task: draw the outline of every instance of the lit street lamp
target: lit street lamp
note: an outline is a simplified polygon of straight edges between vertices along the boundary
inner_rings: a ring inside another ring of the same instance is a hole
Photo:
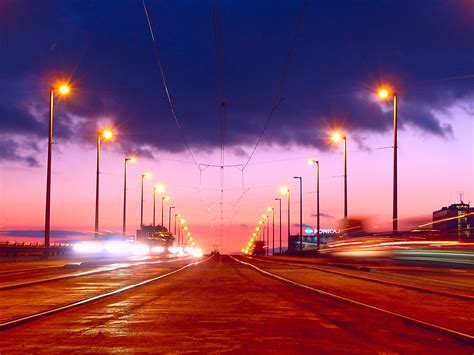
[[[300,239],[300,251],[302,251],[303,240],[302,229],[302,218],[303,208],[302,189],[302,177],[299,177],[295,176],[294,179],[299,179],[299,183],[300,201],[300,222],[299,226],[300,232],[299,231]]]
[[[317,234],[316,232],[317,238],[317,249],[319,252],[320,248],[320,202],[319,181],[319,161],[315,160],[308,160],[308,164],[316,166],[316,197],[317,213],[316,211],[317,217]]]
[[[141,208],[140,227],[142,230],[143,226],[143,217],[144,205],[143,207],[144,199],[144,180],[147,179],[147,180],[151,179],[152,176],[151,173],[147,172],[147,173],[141,175]]]
[[[168,196],[162,196],[161,199],[161,225],[164,226],[164,202],[165,200],[168,201],[170,200],[170,197]]]
[[[344,219],[347,219],[348,215],[348,211],[347,190],[347,139],[346,135],[342,135],[338,132],[334,132],[333,134],[332,132],[331,138],[333,142],[338,143],[342,140],[344,141]]]
[[[123,233],[124,237],[126,233],[126,203],[127,183],[128,163],[128,162],[135,163],[136,161],[136,157],[132,156],[130,157],[126,157],[124,163],[124,193],[123,212]]]
[[[283,186],[280,189],[281,194],[285,195],[285,193],[288,197],[288,244],[290,240],[291,223],[290,210],[290,196],[291,196],[289,187]],[[280,243],[280,254],[281,252],[281,241]]]
[[[398,148],[397,137],[397,100],[398,100],[396,92],[390,92],[390,89],[383,88],[378,91],[378,96],[383,100],[388,99],[391,94],[393,97],[393,116],[394,138],[394,142],[393,169],[393,232],[394,234],[398,232],[398,189],[397,162],[397,152]]]
[[[169,217],[168,232],[171,233],[171,221],[172,209],[176,208],[174,207],[176,206],[170,206],[169,209]]]
[[[274,212],[274,208],[270,206],[266,208],[269,213],[271,210],[272,214],[272,254],[274,257],[275,253],[275,229],[274,216],[275,218]]]
[[[276,201],[279,201],[279,247],[280,255],[282,252],[282,199],[280,198],[275,198]]]
[[[97,156],[96,179],[96,190],[95,213],[95,239],[99,238],[98,237],[99,231],[99,188],[100,178],[99,180],[100,172],[100,164],[101,142],[101,138],[105,141],[110,140],[113,135],[111,130],[107,129],[97,134]]]
[[[156,212],[156,194],[158,193],[160,194],[165,191],[163,185],[159,184],[157,184],[154,186],[153,193],[153,226],[157,225],[156,224],[155,222]]]
[[[47,171],[46,194],[45,219],[45,230],[44,243],[47,248],[50,246],[50,219],[51,197],[51,183],[52,161],[53,128],[54,104],[55,87],[52,86],[50,89],[50,100],[49,123],[48,150],[47,163]],[[70,90],[69,86],[67,84],[63,84],[57,87],[59,95],[65,95],[69,94]]]

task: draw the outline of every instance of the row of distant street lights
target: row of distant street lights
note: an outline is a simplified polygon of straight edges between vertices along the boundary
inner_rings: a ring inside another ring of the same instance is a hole
[[[45,247],[50,247],[50,221],[51,199],[51,179],[53,132],[54,100],[56,95],[63,96],[70,94],[70,87],[67,83],[62,83],[51,87],[50,92],[49,136],[48,141],[47,175],[46,190],[45,232]],[[111,129],[104,129],[97,134],[97,156],[96,179],[95,218],[95,237],[97,240],[99,233],[99,203],[100,181],[101,143],[113,139],[113,133]],[[153,226],[156,226],[156,198],[157,194],[161,195],[161,225],[164,226],[164,205],[165,201],[170,201],[170,197],[164,194],[166,188],[161,184],[156,184],[153,189]],[[138,159],[134,156],[127,156],[124,162],[124,182],[122,234],[126,235],[127,187],[128,163],[135,163]],[[182,242],[188,241],[193,246],[195,245],[187,226],[186,227],[184,218],[180,218],[178,232],[178,246],[182,235]],[[152,178],[152,174],[148,172],[141,175],[141,202],[140,229],[144,226],[143,218],[144,204],[144,181]],[[175,206],[169,206],[169,217],[168,230],[171,231],[171,213]],[[182,216],[179,214],[175,214],[175,236],[177,231],[176,222],[176,218]]]
[[[394,152],[393,159],[393,181],[392,230],[395,235],[398,231],[398,199],[397,152],[398,148],[397,135],[397,93],[393,90],[387,87],[382,87],[377,92],[378,97],[384,101],[391,98],[393,99],[393,148]],[[337,144],[343,142],[344,157],[343,161],[344,193],[343,207],[345,220],[348,216],[347,169],[347,135],[335,130],[330,135],[331,140]],[[316,233],[317,243],[317,249],[320,250],[320,200],[319,177],[319,160],[310,159],[307,164],[316,168],[316,219],[317,229]],[[303,225],[302,220],[302,177],[296,176],[294,178],[299,180],[300,206],[300,221],[299,225],[300,231],[299,235],[300,241],[299,240],[300,251],[302,251],[303,242],[302,229]],[[288,242],[290,239],[290,231],[291,227],[290,218],[290,188],[283,185],[280,189],[280,193],[287,196],[288,208]],[[248,254],[253,243],[257,240],[263,240],[254,232],[246,246],[241,251]],[[280,215],[279,221],[280,225],[280,243],[279,247],[280,255],[282,252],[282,225],[281,208],[282,198],[274,198],[279,201]],[[274,241],[274,222],[273,225],[273,243],[272,247],[273,255],[275,250]],[[268,211],[272,210],[274,218],[274,207],[268,207]],[[269,243],[267,238],[267,246],[266,250],[267,256]],[[261,220],[258,224],[262,224]]]

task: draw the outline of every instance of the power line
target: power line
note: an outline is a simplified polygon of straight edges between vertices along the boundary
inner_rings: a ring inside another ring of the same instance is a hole
[[[152,40],[155,56],[159,67],[163,85],[166,94],[167,104],[171,114],[179,130],[181,137],[191,156],[193,161],[197,168],[200,168],[196,160],[193,152],[185,136],[179,121],[177,117],[171,97],[168,87],[166,78],[164,72],[163,66],[161,60],[159,48],[149,15],[146,5],[145,0],[143,0],[143,6]]]
[[[304,2],[297,21],[296,28],[291,41],[287,56],[279,80],[275,94],[272,107],[269,113],[268,113],[264,127],[260,134],[254,147],[247,161],[244,165],[244,169],[246,168],[253,156],[267,128],[275,110],[276,110],[283,100],[281,93],[282,89],[287,77],[289,68],[295,45],[300,30],[303,17],[307,4],[308,0],[304,0]]]

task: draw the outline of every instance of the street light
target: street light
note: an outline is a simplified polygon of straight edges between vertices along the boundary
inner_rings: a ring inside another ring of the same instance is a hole
[[[279,201],[279,249],[280,255],[282,252],[282,199],[280,198],[275,198],[276,201]]]
[[[398,168],[397,163],[397,152],[398,148],[397,137],[397,102],[398,98],[396,92],[386,88],[382,88],[378,90],[378,95],[380,99],[384,100],[389,98],[390,94],[393,96],[393,121],[394,135],[394,139],[393,172],[393,232],[394,234],[398,232],[398,179],[397,172]]]
[[[95,213],[95,239],[99,238],[98,237],[99,231],[99,186],[100,164],[101,142],[101,138],[105,141],[110,140],[113,135],[111,130],[106,129],[97,134],[97,156],[96,179],[96,190]]]
[[[151,173],[147,172],[141,175],[141,213],[140,226],[141,230],[143,227],[143,215],[144,207],[143,209],[144,195],[144,180],[147,179],[147,180],[151,179],[152,176]]]
[[[165,201],[170,201],[170,197],[168,196],[162,196],[161,201],[161,225],[164,226],[164,201],[167,200]]]
[[[123,226],[122,230],[124,237],[126,233],[126,202],[127,184],[128,162],[135,163],[136,161],[136,157],[134,156],[129,156],[131,157],[126,157],[124,163],[124,192],[123,213]]]
[[[343,135],[339,132],[333,132],[331,136],[331,138],[334,143],[339,143],[342,139],[344,142],[344,219],[347,219],[348,215],[348,211],[347,190],[347,139],[346,135]]]
[[[315,160],[308,160],[308,164],[316,166],[316,197],[317,213],[316,211],[317,219],[317,249],[319,252],[320,248],[320,201],[319,180],[319,161]]]
[[[270,206],[266,208],[269,213],[271,210],[272,214],[272,254],[274,257],[275,253],[275,229],[274,216],[275,218],[274,212],[274,208]]]
[[[302,177],[295,176],[294,179],[299,179],[299,183],[300,201],[300,225],[299,223],[300,230],[300,234],[299,232],[300,238],[300,253],[302,250],[303,241],[302,230],[302,219],[303,207],[302,188]]]
[[[291,198],[290,190],[288,187],[284,186],[283,185],[280,189],[281,194],[285,195],[285,193],[288,197],[288,244],[289,246],[290,236],[290,230],[291,226],[290,219],[290,196]],[[281,252],[281,241],[280,243],[280,254]]]
[[[176,206],[170,206],[169,209],[169,217],[168,232],[171,233],[171,221],[172,209],[176,208],[174,207]]]
[[[44,244],[47,249],[50,245],[50,220],[51,198],[51,183],[52,161],[53,128],[54,104],[55,88],[60,95],[65,95],[69,94],[70,90],[69,86],[66,84],[60,84],[55,86],[51,86],[50,91],[50,96],[49,127],[48,144],[47,167],[46,195],[45,218],[45,229]]]
[[[269,216],[267,214],[263,214],[262,217],[263,218],[267,220],[267,230],[266,245],[267,243],[266,255],[270,254],[268,253],[269,247],[269,231],[270,227],[269,222]]]

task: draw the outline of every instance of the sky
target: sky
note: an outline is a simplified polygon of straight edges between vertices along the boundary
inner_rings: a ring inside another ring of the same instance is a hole
[[[145,183],[145,223],[151,223],[153,186],[157,182],[164,184],[176,212],[184,215],[198,244],[209,250],[215,245],[226,252],[239,250],[246,242],[268,206],[274,206],[278,214],[279,185],[289,185],[291,192],[292,225],[298,222],[299,190],[294,175],[303,177],[303,224],[315,226],[315,171],[305,163],[308,158],[320,160],[322,227],[337,228],[343,213],[343,147],[329,143],[329,131],[339,129],[347,136],[349,216],[366,219],[368,228],[390,229],[391,213],[393,137],[392,105],[378,101],[374,91],[384,83],[396,90],[399,101],[399,212],[401,228],[412,228],[431,219],[431,211],[463,199],[468,203],[473,195],[474,37],[474,6],[471,0],[365,1],[293,1],[220,1],[220,50],[217,58],[212,1],[145,1],[155,39],[153,43],[142,0],[107,1],[3,0],[0,8],[0,239],[43,237],[49,97],[49,88],[61,79],[69,82],[73,92],[67,97],[56,96],[53,153],[52,226],[58,239],[89,236],[94,227],[96,133],[107,126],[114,130],[114,140],[103,144],[101,177],[100,230],[120,232],[122,216],[124,157],[137,154],[138,162],[128,167],[128,232],[133,234],[140,222],[140,175],[149,170],[154,177]],[[220,169],[222,154],[220,103],[225,98],[224,169]],[[158,61],[159,58],[176,117],[170,111]],[[284,196],[282,212],[286,217],[286,200]],[[169,203],[165,206],[165,219],[167,223]],[[288,221],[283,217],[283,232]],[[156,216],[161,223],[161,209]]]

